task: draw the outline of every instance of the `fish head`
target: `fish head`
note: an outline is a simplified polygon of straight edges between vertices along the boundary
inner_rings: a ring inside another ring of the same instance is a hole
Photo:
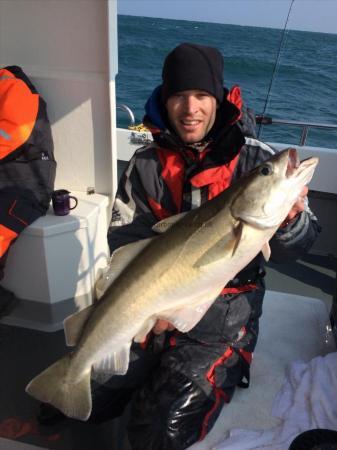
[[[238,190],[231,204],[231,212],[233,217],[258,228],[270,228],[278,226],[284,221],[290,210],[298,198],[304,186],[309,183],[313,175],[318,162],[318,158],[314,157],[309,158],[300,162],[296,149],[289,148],[274,155],[268,160],[249,173],[242,184],[242,188]]]

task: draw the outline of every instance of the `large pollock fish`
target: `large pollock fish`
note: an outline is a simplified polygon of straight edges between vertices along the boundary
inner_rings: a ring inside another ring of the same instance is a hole
[[[111,284],[98,302],[66,319],[65,331],[68,344],[75,346],[75,350],[56,362],[36,377],[27,385],[26,391],[40,401],[50,403],[70,417],[85,420],[89,418],[92,407],[90,384],[92,373],[124,374],[128,368],[131,341],[141,342],[159,318],[169,320],[179,331],[186,332],[195,326],[227,283],[261,251],[268,260],[270,251],[268,243],[298,197],[304,185],[309,183],[318,161],[315,157],[299,162],[296,150],[288,149],[277,154],[219,195],[196,209],[167,219],[156,224],[154,228],[159,234],[153,238],[130,244],[116,251],[112,258],[111,270],[115,273]]]

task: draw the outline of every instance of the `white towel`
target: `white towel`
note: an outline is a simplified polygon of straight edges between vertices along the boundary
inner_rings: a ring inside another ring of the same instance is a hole
[[[287,371],[284,383],[274,402],[272,414],[282,420],[279,425],[268,430],[254,430],[234,429],[230,431],[229,436],[226,440],[212,447],[213,450],[287,450],[295,437],[304,431],[315,428],[322,428],[337,430],[337,351],[323,357],[319,356],[312,359],[309,363],[295,362],[290,365]]]

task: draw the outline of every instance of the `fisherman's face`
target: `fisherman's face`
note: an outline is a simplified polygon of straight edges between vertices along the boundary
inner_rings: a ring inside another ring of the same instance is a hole
[[[169,97],[166,104],[169,120],[175,131],[185,143],[194,143],[202,141],[212,127],[215,121],[217,106],[217,102],[214,96],[202,90],[185,90],[177,93]]]

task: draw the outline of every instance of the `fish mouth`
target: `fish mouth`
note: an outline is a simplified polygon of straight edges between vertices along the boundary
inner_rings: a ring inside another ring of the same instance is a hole
[[[300,165],[300,161],[299,159],[297,150],[291,147],[288,151],[288,159],[285,176],[288,178],[294,175],[294,174],[299,167]]]
[[[285,178],[290,178],[294,177],[294,178],[303,180],[305,184],[309,183],[313,175],[315,169],[319,161],[318,157],[310,157],[300,161],[297,150],[291,147],[288,151],[288,158],[287,165],[285,173]]]

